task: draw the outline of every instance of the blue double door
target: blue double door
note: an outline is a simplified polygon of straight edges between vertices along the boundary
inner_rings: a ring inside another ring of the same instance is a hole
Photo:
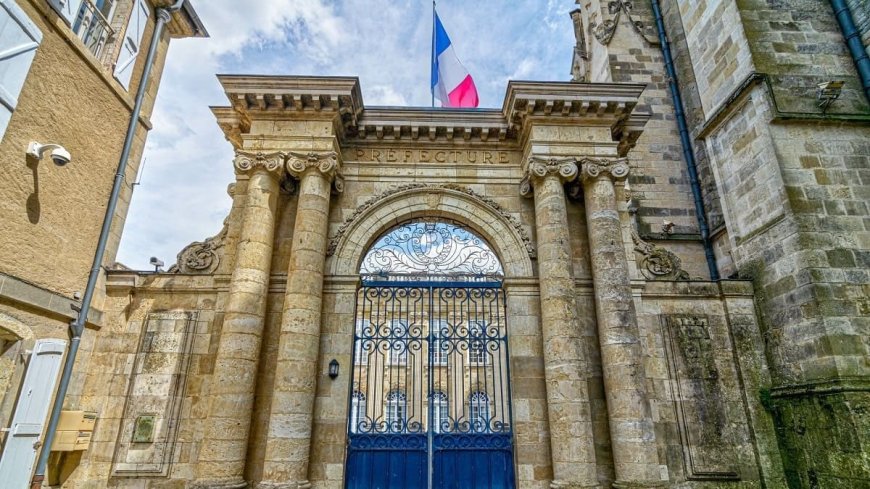
[[[392,280],[364,281],[357,296],[352,389],[350,397],[345,481],[347,489],[511,489],[515,487],[514,461],[504,292],[499,282],[403,282]]]

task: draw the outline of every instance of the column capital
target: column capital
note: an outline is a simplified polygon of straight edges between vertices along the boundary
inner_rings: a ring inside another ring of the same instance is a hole
[[[326,152],[311,152],[305,153],[293,152],[289,152],[286,166],[288,173],[295,178],[301,179],[304,174],[310,171],[314,171],[320,174],[326,179],[333,184],[334,190],[339,193],[343,191],[344,187],[344,181],[341,170],[341,164],[337,153],[333,151]]]
[[[558,178],[562,184],[575,179],[578,173],[578,167],[576,158],[572,157],[552,157],[530,156],[526,161],[524,168],[524,176],[520,185],[520,191],[522,195],[526,195],[530,194],[537,183],[549,176],[554,176]]]
[[[249,152],[237,149],[233,164],[237,174],[248,174],[252,173],[258,169],[262,169],[271,174],[279,177],[282,173],[286,155],[282,152]]]
[[[619,181],[624,179],[628,176],[630,169],[627,158],[584,158],[579,161],[580,167],[581,178],[584,183],[592,181],[600,177],[606,177],[614,181]]]

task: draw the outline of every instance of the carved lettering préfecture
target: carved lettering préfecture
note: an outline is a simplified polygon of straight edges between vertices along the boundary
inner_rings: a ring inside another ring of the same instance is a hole
[[[509,151],[474,150],[441,150],[435,149],[431,150],[398,148],[358,148],[345,154],[345,158],[364,163],[370,162],[377,163],[420,163],[457,164],[508,165],[513,162]]]

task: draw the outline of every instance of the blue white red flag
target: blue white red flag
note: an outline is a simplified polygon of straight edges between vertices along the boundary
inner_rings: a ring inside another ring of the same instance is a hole
[[[433,26],[433,42],[431,76],[431,87],[434,97],[441,101],[442,107],[477,107],[479,102],[476,86],[470,74],[460,61],[455,53],[448,35],[436,13],[435,12]]]

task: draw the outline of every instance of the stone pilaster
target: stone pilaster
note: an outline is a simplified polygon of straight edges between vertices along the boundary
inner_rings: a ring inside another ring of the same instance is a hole
[[[308,474],[320,335],[323,278],[327,240],[329,205],[332,190],[341,191],[343,186],[338,155],[333,152],[317,153],[291,153],[287,163],[287,171],[299,180],[297,212],[294,229],[283,309],[271,413],[266,445],[262,488],[309,489]]]
[[[534,192],[540,283],[540,296],[544,349],[545,377],[554,479],[551,488],[577,488],[598,486],[587,381],[587,367],[578,318],[575,297],[575,286],[567,218],[566,197],[563,184],[577,176],[578,168],[573,158],[543,158],[531,156],[526,163],[525,176],[521,184],[521,193]]]
[[[247,191],[233,273],[231,278],[214,370],[211,381],[208,418],[198,460],[196,486],[210,488],[228,488],[245,487],[244,471],[264,321],[274,237],[276,207],[280,180],[284,172],[284,153],[250,153],[238,151],[234,163],[237,174],[248,177]]]
[[[618,210],[614,182],[627,178],[629,167],[626,159],[585,159],[580,162],[586,210],[602,367],[616,477],[613,487],[651,487],[661,482],[655,434],[645,385],[646,379],[636,313],[632,297],[628,267]]]

